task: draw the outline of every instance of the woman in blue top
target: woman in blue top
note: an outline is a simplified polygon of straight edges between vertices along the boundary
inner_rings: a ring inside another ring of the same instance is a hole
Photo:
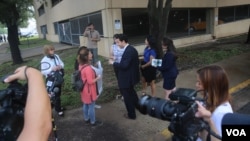
[[[156,68],[152,66],[151,65],[151,61],[156,58],[156,50],[155,52],[156,41],[151,35],[147,36],[145,40],[146,48],[144,50],[144,55],[143,53],[144,58],[142,62],[141,63],[141,69],[142,78],[141,76],[142,86],[142,94],[145,94],[145,91],[148,83],[150,84],[151,88],[151,95],[154,96],[155,96],[155,91],[156,85],[155,87],[156,72]]]
[[[162,46],[163,50],[167,50],[166,51],[162,60],[162,66],[156,68],[161,71],[164,80],[163,81],[163,87],[165,90],[165,99],[168,100],[169,100],[169,94],[173,92],[176,88],[176,79],[179,72],[178,71],[176,64],[177,57],[176,52],[176,50],[172,40],[166,37],[165,36],[162,40]]]

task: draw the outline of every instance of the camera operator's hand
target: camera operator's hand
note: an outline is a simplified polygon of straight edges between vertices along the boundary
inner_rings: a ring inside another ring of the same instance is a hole
[[[203,118],[203,120],[209,123],[211,119],[210,120],[211,116],[211,112],[208,110],[203,106],[202,105],[199,101],[196,101],[197,105],[198,105],[198,109],[195,115],[195,116],[199,118]]]
[[[4,81],[5,83],[10,82],[17,79],[22,80],[27,80],[28,82],[28,91],[25,109],[24,118],[24,125],[23,129],[18,138],[17,141],[43,141],[47,140],[52,128],[51,115],[51,106],[50,102],[45,86],[44,82],[43,77],[40,71],[34,68],[24,66],[16,69],[13,74],[7,77]]]
[[[4,81],[6,83],[8,83],[15,80],[26,80],[27,79],[25,75],[25,72],[26,66],[23,66],[18,68],[13,72],[15,73],[7,77]]]
[[[199,101],[196,101],[197,105],[198,105],[198,109],[195,115],[197,118],[201,118],[205,121],[207,122],[210,127],[211,130],[218,135],[218,133],[217,129],[216,129],[214,124],[212,120],[211,119],[211,115],[212,115],[210,111],[205,108]],[[202,140],[206,140],[208,132],[204,130],[200,132],[199,135]],[[210,135],[211,137],[211,141],[219,141],[221,140],[217,138],[211,135]]]

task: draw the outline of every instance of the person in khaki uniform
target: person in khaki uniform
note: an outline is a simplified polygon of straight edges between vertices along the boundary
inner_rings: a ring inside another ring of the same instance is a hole
[[[85,29],[83,35],[88,38],[87,42],[87,46],[90,51],[91,51],[93,55],[92,64],[95,64],[98,60],[98,53],[97,42],[100,41],[100,35],[98,31],[94,29],[94,25],[93,23],[89,23]]]

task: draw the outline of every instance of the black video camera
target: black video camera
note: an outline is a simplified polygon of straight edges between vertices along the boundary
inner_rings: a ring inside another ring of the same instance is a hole
[[[148,114],[153,117],[160,119],[169,121],[170,123],[168,127],[169,131],[173,133],[174,134],[172,138],[173,141],[195,141],[198,137],[198,132],[206,128],[207,128],[208,124],[205,123],[202,119],[194,117],[197,110],[197,105],[195,101],[195,100],[199,100],[201,101],[202,99],[196,99],[197,93],[198,92],[192,89],[182,88],[178,88],[176,91],[170,94],[170,99],[173,101],[168,101],[164,99],[148,96],[150,95],[145,95],[140,98],[139,103],[139,111],[143,114]]]
[[[24,124],[24,110],[26,102],[27,96],[27,92],[28,88],[27,84],[22,84],[15,80],[10,83],[6,89],[0,90],[0,141],[15,141],[21,132]]]
[[[57,94],[60,90],[60,88],[64,81],[63,74],[64,76],[63,72],[59,71],[53,71],[47,76],[46,81],[46,88],[50,98],[52,106],[53,105],[55,104],[55,98],[56,92]]]

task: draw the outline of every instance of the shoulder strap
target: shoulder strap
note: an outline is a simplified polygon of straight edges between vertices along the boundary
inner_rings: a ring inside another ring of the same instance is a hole
[[[87,65],[83,66],[80,70],[81,71],[83,71],[81,70],[87,66],[89,65]]]
[[[59,64],[60,66],[60,62],[59,59],[55,53],[54,55],[54,59],[55,65],[57,65],[56,61],[57,60]],[[55,60],[55,59],[56,59],[56,60]]]

